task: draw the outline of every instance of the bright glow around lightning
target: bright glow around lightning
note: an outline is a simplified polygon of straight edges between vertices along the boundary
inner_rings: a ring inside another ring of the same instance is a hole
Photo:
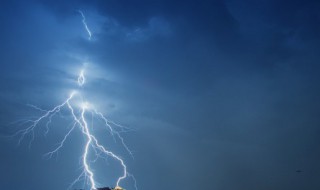
[[[33,120],[29,120],[25,121],[26,127],[21,130],[16,132],[13,136],[19,136],[19,144],[28,136],[30,139],[29,147],[35,139],[35,133],[38,128],[45,127],[45,135],[49,134],[50,128],[53,124],[54,117],[58,114],[60,115],[65,114],[64,116],[68,118],[72,121],[71,125],[66,126],[67,132],[54,149],[45,154],[44,157],[51,158],[56,155],[63,148],[66,141],[70,138],[72,133],[76,130],[80,130],[85,138],[85,142],[84,146],[79,148],[83,150],[83,154],[81,156],[82,163],[81,165],[82,171],[79,176],[71,185],[70,188],[76,185],[78,182],[83,181],[89,186],[90,190],[95,190],[99,188],[99,184],[96,180],[96,174],[92,167],[97,159],[109,157],[117,161],[121,169],[121,174],[117,179],[113,185],[119,187],[122,181],[129,177],[133,180],[136,190],[136,181],[133,175],[127,172],[127,166],[122,158],[101,143],[93,132],[94,126],[91,126],[88,121],[87,116],[89,114],[94,118],[101,121],[104,125],[104,129],[108,131],[110,135],[116,142],[120,142],[126,151],[133,157],[132,153],[129,149],[120,133],[129,131],[128,128],[118,124],[109,120],[91,104],[84,98],[80,92],[72,91],[61,104],[59,104],[49,110],[45,110],[33,105],[28,105],[38,111],[43,115]],[[78,86],[82,87],[85,83],[86,80],[85,75],[85,71],[83,68],[78,75],[77,82]],[[88,33],[90,40],[91,38],[91,32],[87,25],[85,17],[82,11],[78,11],[82,16],[84,26]],[[63,111],[61,110],[67,110],[68,112]],[[116,141],[117,138],[120,141]]]
[[[79,76],[78,75],[78,80],[77,81],[79,86],[83,86],[85,82],[84,70],[81,70]]]

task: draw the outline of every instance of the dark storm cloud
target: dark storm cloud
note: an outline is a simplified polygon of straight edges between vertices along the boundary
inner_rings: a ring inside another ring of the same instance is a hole
[[[133,1],[116,0],[100,1],[36,1],[29,2],[4,2],[0,12],[1,28],[0,60],[2,65],[1,76],[1,123],[5,124],[31,111],[23,103],[32,103],[47,108],[64,98],[62,94],[74,87],[73,79],[76,75],[77,67],[84,62],[92,62],[87,92],[93,92],[92,99],[111,114],[112,119],[137,128],[136,132],[125,136],[135,153],[135,161],[127,159],[141,189],[232,189],[316,189],[320,187],[318,180],[320,174],[319,155],[319,98],[320,93],[318,72],[320,29],[319,3],[315,1],[251,1],[219,0],[198,2],[194,1],[145,0]],[[71,166],[74,160],[66,156],[57,163],[49,162],[60,169],[68,167],[68,171],[61,176],[58,169],[48,173],[48,160],[40,160],[41,154],[49,149],[44,145],[37,145],[28,152],[24,148],[14,149],[12,144],[5,141],[1,144],[5,157],[0,159],[9,165],[1,164],[1,171],[9,171],[9,176],[2,172],[0,184],[8,189],[18,189],[20,183],[27,183],[27,189],[62,189],[72,180],[75,174]],[[83,10],[94,33],[94,41],[88,42],[77,9]],[[21,170],[30,170],[32,167],[36,172],[27,178]],[[76,151],[81,140],[77,139],[69,145]],[[7,134],[12,130],[2,127],[0,133]],[[48,138],[48,145],[57,142],[52,138]],[[53,176],[43,177],[43,173],[49,174]],[[40,185],[34,179],[42,179]]]

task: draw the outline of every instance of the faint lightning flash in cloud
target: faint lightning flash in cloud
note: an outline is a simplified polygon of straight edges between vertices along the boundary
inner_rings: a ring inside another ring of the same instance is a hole
[[[122,168],[120,178],[119,176],[115,183],[116,187],[119,187],[122,180],[126,179],[127,177],[131,177],[134,183],[134,187],[136,188],[136,181],[133,175],[127,172],[127,166],[121,157],[110,150],[99,141],[93,129],[97,127],[90,126],[86,115],[91,114],[92,118],[102,122],[104,127],[109,133],[114,140],[118,139],[121,143],[126,151],[133,157],[133,155],[121,136],[120,133],[129,131],[129,129],[123,126],[109,120],[91,104],[85,99],[79,91],[72,91],[66,99],[65,101],[49,110],[45,110],[33,105],[28,105],[31,107],[42,113],[42,115],[35,119],[28,120],[24,123],[27,127],[15,133],[14,136],[20,136],[19,141],[19,145],[27,136],[30,137],[30,147],[35,138],[35,131],[43,125],[46,127],[45,134],[46,136],[49,132],[50,127],[53,123],[54,117],[58,114],[64,114],[64,118],[68,118],[72,121],[66,133],[62,139],[53,150],[43,155],[46,157],[51,158],[59,152],[63,148],[66,141],[71,138],[71,133],[77,129],[81,131],[85,138],[85,143],[81,157],[82,162],[81,167],[82,171],[79,177],[72,183],[70,188],[82,180],[90,187],[90,190],[96,190],[100,184],[95,179],[96,175],[92,167],[99,158],[104,158],[108,157],[112,158],[120,164],[118,165]],[[78,86],[81,87],[85,84],[86,80],[85,75],[85,71],[83,68],[78,75],[77,82]],[[91,37],[91,33],[86,23],[84,15],[82,11],[79,11],[83,18],[82,21],[89,35],[89,40]],[[65,114],[66,109],[70,114]]]
[[[79,76],[78,77],[78,81],[77,81],[79,86],[83,86],[85,82],[84,70],[81,70]]]
[[[87,39],[91,40],[92,34],[86,22],[86,18],[84,14],[81,10],[79,10],[77,11],[81,14],[82,18],[82,22],[89,36],[89,38]]]

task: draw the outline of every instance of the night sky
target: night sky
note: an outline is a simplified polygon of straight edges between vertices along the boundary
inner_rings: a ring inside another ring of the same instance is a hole
[[[0,190],[65,190],[81,172],[79,165],[84,139],[79,130],[73,133],[59,153],[50,160],[42,156],[54,148],[63,137],[70,122],[58,116],[51,125],[51,131],[45,138],[43,128],[39,127],[35,134],[35,140],[29,149],[30,135],[18,146],[19,137],[9,137],[24,126],[14,122],[41,116],[40,112],[27,105],[36,105],[44,109],[49,109],[65,100],[71,90],[78,88],[75,81],[81,68],[86,67],[87,83],[82,90],[88,100],[94,104],[112,120],[131,128],[130,132],[123,134],[127,144],[134,154],[134,160],[118,145],[96,125],[96,132],[113,151],[121,155],[128,165],[128,170],[136,177],[139,190],[181,189],[186,190],[320,190],[320,2],[309,0],[148,0],[1,0],[0,5],[0,151]],[[113,186],[120,172],[119,165],[111,159],[96,163],[96,179],[104,186]],[[83,11],[93,36],[90,41],[82,24],[79,9]],[[121,185],[128,190],[133,190],[133,183],[129,178]],[[74,188],[83,188],[80,182]]]

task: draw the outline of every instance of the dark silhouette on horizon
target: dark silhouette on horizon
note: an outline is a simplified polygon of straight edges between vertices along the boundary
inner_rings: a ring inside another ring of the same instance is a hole
[[[108,187],[105,187],[101,188],[97,188],[97,190],[112,190],[112,189]]]
[[[113,188],[105,187],[101,188],[97,188],[96,190],[113,190]],[[85,190],[83,189],[73,189],[76,190]]]

